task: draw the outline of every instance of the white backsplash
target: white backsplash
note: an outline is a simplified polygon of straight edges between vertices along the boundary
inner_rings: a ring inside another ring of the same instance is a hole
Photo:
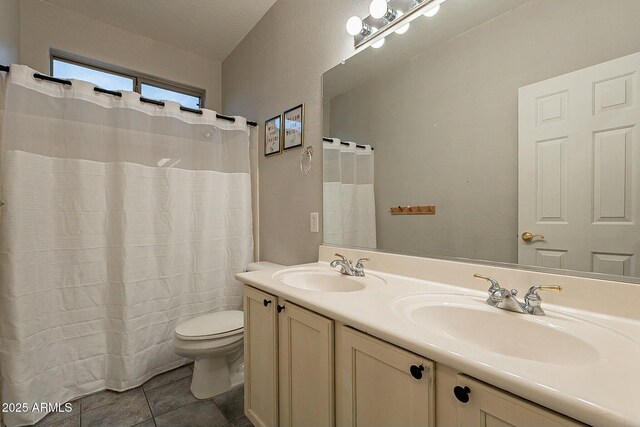
[[[340,253],[352,260],[364,257],[370,258],[365,267],[367,269],[425,280],[465,287],[476,290],[488,290],[488,283],[474,278],[473,274],[478,273],[495,278],[505,288],[518,290],[520,295],[524,294],[531,285],[561,285],[563,292],[540,293],[546,303],[633,319],[640,320],[640,285],[621,282],[538,272],[508,268],[437,259],[394,254],[351,248],[321,245],[319,251],[319,262],[329,262],[336,258],[334,254]]]

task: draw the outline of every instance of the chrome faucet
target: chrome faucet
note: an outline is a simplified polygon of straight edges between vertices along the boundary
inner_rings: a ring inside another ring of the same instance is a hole
[[[529,314],[536,315],[545,315],[544,311],[541,307],[542,300],[539,295],[537,291],[553,291],[562,292],[562,287],[555,285],[545,286],[535,285],[530,287],[524,299],[525,303],[525,308]]]
[[[356,263],[355,267],[354,268],[354,275],[359,277],[363,277],[365,276],[363,263],[370,260],[368,259],[370,258],[360,258]]]
[[[329,265],[333,268],[340,266],[341,268],[339,273],[350,276],[363,277],[365,276],[363,262],[370,260],[367,258],[363,258],[359,259],[354,267],[351,261],[342,255],[336,252],[335,256],[339,257],[340,259],[333,260]]]
[[[524,298],[524,303],[519,302],[516,297],[517,293],[515,289],[510,290],[501,287],[495,279],[475,273],[474,277],[480,279],[487,280],[491,285],[488,291],[489,296],[486,301],[486,304],[501,309],[523,314],[538,315],[545,315],[544,311],[541,307],[542,300],[537,292],[541,291],[562,291],[561,287],[556,285],[546,286],[535,285],[530,287]]]

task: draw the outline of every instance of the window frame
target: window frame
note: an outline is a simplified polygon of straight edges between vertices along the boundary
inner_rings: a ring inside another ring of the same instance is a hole
[[[154,86],[159,88],[195,97],[200,99],[199,108],[204,108],[206,97],[206,90],[174,82],[164,79],[142,73],[137,72],[121,67],[99,61],[86,58],[53,49],[51,49],[50,54],[49,74],[53,76],[53,65],[55,60],[83,67],[133,80],[133,91],[140,94],[143,84]]]

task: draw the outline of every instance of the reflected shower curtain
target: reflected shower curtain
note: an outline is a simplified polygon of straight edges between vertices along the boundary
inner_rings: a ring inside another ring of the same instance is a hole
[[[376,248],[376,229],[374,183],[374,152],[369,144],[360,149],[354,142],[341,143],[340,139],[332,139],[331,142],[324,140],[323,145],[323,233],[324,243],[370,248]]]
[[[0,99],[0,198],[8,203],[0,209],[0,367],[3,402],[60,403],[104,388],[122,390],[137,386],[152,376],[185,363],[171,349],[175,325],[200,314],[241,307],[242,288],[233,276],[253,260],[249,143],[258,133],[248,130],[245,119],[237,117],[235,123],[217,119],[214,111],[204,110],[203,115],[180,111],[178,104],[167,102],[165,108],[140,102],[138,93],[123,92],[121,97],[96,93],[92,84],[74,80],[71,87],[35,79],[31,69],[13,64],[7,77],[1,76],[3,89]],[[4,413],[4,422],[11,426],[32,424],[46,413]]]

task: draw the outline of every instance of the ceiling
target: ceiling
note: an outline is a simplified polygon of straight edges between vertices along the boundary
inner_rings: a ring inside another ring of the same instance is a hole
[[[216,61],[223,61],[277,0],[100,0],[45,0],[48,2],[125,30],[187,50]]]

